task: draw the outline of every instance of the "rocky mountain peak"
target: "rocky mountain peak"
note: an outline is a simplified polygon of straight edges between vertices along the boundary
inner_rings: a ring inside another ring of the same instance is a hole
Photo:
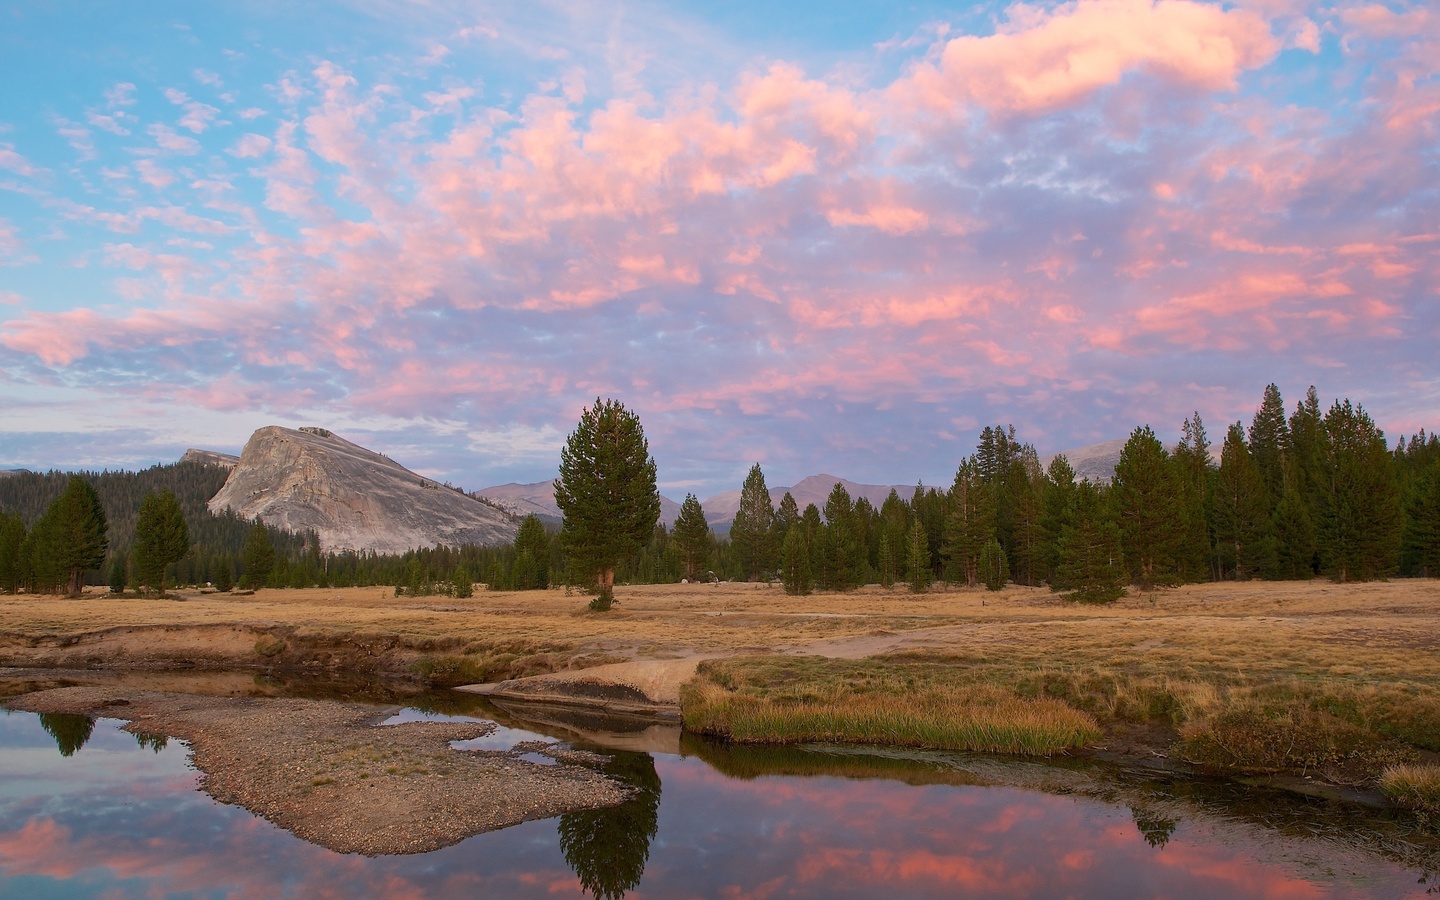
[[[294,429],[268,425],[252,434],[224,487],[208,502],[212,513],[230,509],[247,518],[259,517],[263,522],[293,531],[315,530],[324,549],[400,553],[420,547],[467,544],[494,545],[513,542],[518,526],[515,519],[490,505],[420,475],[384,456],[318,427]]]

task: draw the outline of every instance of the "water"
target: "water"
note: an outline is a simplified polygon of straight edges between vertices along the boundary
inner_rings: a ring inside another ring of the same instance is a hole
[[[669,752],[610,751],[606,771],[639,788],[636,798],[614,809],[579,812],[477,836],[430,854],[373,858],[338,854],[309,844],[238,807],[221,805],[200,791],[183,742],[128,735],[116,720],[0,712],[0,897],[622,897],[1228,897],[1424,897],[1423,870],[1376,847],[1386,837],[1385,817],[1321,801],[1182,780],[947,754],[862,754],[836,747],[766,751],[724,748],[689,739]],[[580,747],[639,741],[635,734],[610,739],[560,724],[518,723],[496,709],[477,707],[448,715],[502,720],[506,728],[485,738],[493,750],[557,737]],[[447,717],[432,710],[408,710],[392,721]],[[1356,827],[1335,827],[1346,816],[1358,816]],[[1047,784],[1049,792],[1015,784]]]

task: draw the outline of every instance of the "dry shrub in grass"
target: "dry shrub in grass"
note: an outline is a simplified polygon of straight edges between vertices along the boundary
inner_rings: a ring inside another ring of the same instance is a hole
[[[1254,701],[1240,701],[1209,717],[1187,722],[1181,729],[1180,751],[1192,762],[1212,769],[1263,773],[1291,770],[1315,770],[1333,781],[1359,783],[1371,780],[1386,765],[1415,759],[1415,752],[1395,741],[1354,725],[1326,711],[1304,708],[1276,709]]]
[[[1398,805],[1419,811],[1431,816],[1440,816],[1440,765],[1428,764],[1403,764],[1388,767],[1380,779],[1381,790]]]

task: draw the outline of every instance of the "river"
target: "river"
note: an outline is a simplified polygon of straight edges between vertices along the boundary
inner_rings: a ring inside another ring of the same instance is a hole
[[[1265,789],[1094,763],[1036,763],[964,754],[874,753],[829,746],[760,751],[609,726],[589,730],[556,719],[537,725],[475,699],[459,715],[499,721],[505,727],[480,741],[493,748],[540,736],[607,752],[606,771],[639,789],[633,799],[617,808],[574,813],[475,836],[433,853],[375,858],[339,854],[307,843],[243,809],[219,804],[199,789],[183,742],[122,732],[119,720],[0,712],[0,898],[71,897],[486,897],[607,898],[952,897],[1383,898],[1440,894],[1428,865],[1436,848],[1396,813]],[[423,704],[403,710],[392,721],[458,715]]]

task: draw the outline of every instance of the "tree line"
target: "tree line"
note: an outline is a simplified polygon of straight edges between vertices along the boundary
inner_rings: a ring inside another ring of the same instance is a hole
[[[194,462],[154,467],[139,473],[20,474],[0,479],[0,591],[74,591],[78,583],[108,581],[114,591],[158,583],[288,587],[393,585],[398,593],[467,595],[478,581],[491,589],[522,590],[564,584],[604,590],[618,583],[673,583],[682,579],[779,580],[794,593],[902,583],[919,592],[938,580],[967,585],[1043,584],[1081,600],[1110,601],[1126,590],[1213,580],[1334,578],[1341,581],[1440,574],[1440,438],[1423,432],[1390,446],[1362,406],[1338,400],[1323,412],[1314,388],[1287,414],[1278,388],[1271,384],[1250,423],[1228,424],[1217,454],[1198,413],[1183,423],[1180,443],[1167,448],[1147,425],[1131,432],[1109,483],[1079,479],[1063,455],[1042,469],[1037,452],[1010,427],[984,427],[974,452],[961,460],[949,488],[918,486],[908,499],[894,491],[878,506],[836,484],[823,506],[800,507],[788,491],[775,503],[758,463],[749,469],[727,540],[716,538],[695,495],[687,495],[673,527],[659,525],[653,463],[637,419],[617,403],[596,400],[562,454],[561,485],[569,484],[565,525],[557,534],[533,515],[523,521],[513,545],[438,547],[397,554],[323,552],[314,534],[296,535],[227,513],[213,515],[204,504],[225,481],[225,469]],[[587,475],[606,465],[634,470],[623,478],[593,479]],[[623,506],[633,513],[620,527],[604,512]],[[618,528],[601,542],[594,528]]]

